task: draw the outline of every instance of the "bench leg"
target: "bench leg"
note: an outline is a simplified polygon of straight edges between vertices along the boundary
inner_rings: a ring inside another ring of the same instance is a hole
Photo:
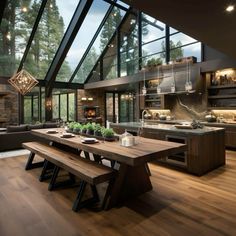
[[[30,152],[25,168],[25,170],[29,170],[35,168],[42,167],[44,162],[43,161],[34,163],[33,162],[35,155],[35,153],[31,152]]]
[[[55,187],[56,180],[58,176],[60,169],[60,167],[56,166],[55,165],[53,172],[52,177],[49,184],[48,189],[50,191],[54,189]]]
[[[114,184],[115,179],[110,179],[109,183],[107,187],[107,188],[103,201],[102,205],[102,209],[107,209],[107,205],[106,207],[107,204],[107,201],[110,196],[112,188]]]
[[[43,168],[41,174],[39,178],[40,183],[41,182],[45,180],[50,179],[52,176],[52,169],[55,165],[50,162],[49,161],[45,159],[44,161]]]
[[[53,172],[52,177],[49,184],[48,189],[50,191],[55,190],[53,189],[59,188],[75,186],[76,182],[76,180],[75,175],[74,175],[70,173],[69,174],[69,178],[70,179],[59,182],[56,182],[59,172],[61,169],[60,167],[56,166],[55,165]]]
[[[90,205],[99,201],[99,198],[97,190],[95,185],[90,185],[92,192],[92,198],[87,199],[83,201],[82,200],[83,194],[84,194],[87,183],[85,181],[81,181],[78,193],[75,201],[73,205],[72,210],[76,212],[80,210],[82,208]]]

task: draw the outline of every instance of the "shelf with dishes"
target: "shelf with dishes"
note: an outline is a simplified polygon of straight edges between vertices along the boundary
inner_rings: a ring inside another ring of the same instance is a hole
[[[227,109],[229,109],[236,108],[236,85],[232,79],[234,75],[232,73],[234,72],[229,72],[233,75],[227,77],[227,74],[219,76],[217,73],[212,73],[210,84],[207,89],[208,95],[208,108]],[[223,73],[227,73],[227,70],[226,72]]]

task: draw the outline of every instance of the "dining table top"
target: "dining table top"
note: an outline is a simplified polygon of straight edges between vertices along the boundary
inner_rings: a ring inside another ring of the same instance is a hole
[[[72,147],[73,148],[87,152],[106,157],[112,160],[131,166],[135,166],[143,164],[163,157],[182,152],[187,150],[187,145],[179,143],[160,140],[146,138],[140,137],[135,137],[135,145],[127,147],[120,145],[119,141],[110,141],[98,140],[98,142],[90,144],[83,143],[83,136],[79,135],[75,135],[71,137],[67,138],[62,135],[65,131],[64,129],[60,128],[55,128],[55,133],[49,133],[47,129],[39,129],[31,130],[32,134],[49,140],[55,142]]]

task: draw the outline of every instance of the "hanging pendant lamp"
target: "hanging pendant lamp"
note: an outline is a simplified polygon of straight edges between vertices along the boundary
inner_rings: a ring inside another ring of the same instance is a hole
[[[38,81],[30,74],[25,70],[23,68],[22,70],[11,77],[8,81],[17,91],[23,95],[24,95],[28,92],[32,90],[32,88],[38,84]]]

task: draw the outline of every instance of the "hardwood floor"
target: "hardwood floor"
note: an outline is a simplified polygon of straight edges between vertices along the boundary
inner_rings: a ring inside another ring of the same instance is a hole
[[[56,235],[65,235],[69,236],[74,235],[84,236],[103,235],[113,236],[145,235],[149,236],[154,235],[173,236],[171,235],[183,236],[187,235],[196,236],[202,235],[211,236],[219,236],[236,235],[236,152],[231,151],[227,151],[227,160],[226,165],[201,177],[194,176],[153,164],[149,164],[152,174],[151,179],[153,186],[153,190],[132,201],[128,202],[125,206],[107,211],[101,211],[97,212],[90,209],[83,209],[78,213],[73,212],[71,209],[73,201],[75,197],[77,188],[59,190],[51,192],[47,191],[48,183],[38,181],[40,169],[25,171],[24,168],[27,156],[16,157],[0,159],[0,236],[10,236],[14,235],[21,236],[32,236],[43,235],[47,236]]]

